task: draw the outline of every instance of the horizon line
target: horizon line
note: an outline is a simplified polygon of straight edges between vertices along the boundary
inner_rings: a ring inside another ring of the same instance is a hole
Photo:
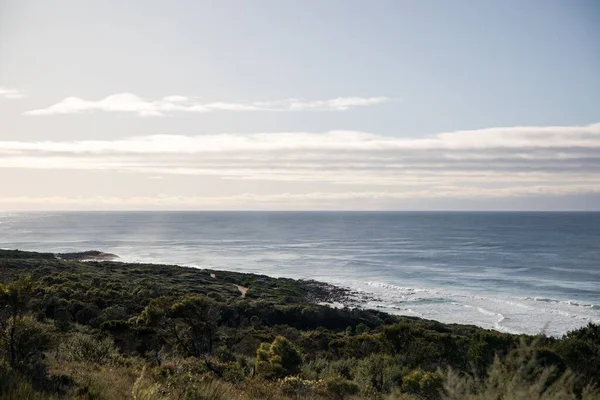
[[[495,209],[467,210],[437,209],[426,210],[412,209],[369,210],[353,209],[346,210],[342,209],[333,210],[327,209],[291,209],[287,210],[267,209],[232,209],[228,210],[206,209],[112,209],[106,210],[92,209],[70,210],[65,209],[45,210],[40,209],[38,210],[0,210],[0,213],[50,213],[54,212],[65,213],[111,213],[134,212],[177,212],[181,213],[192,212],[220,212],[220,213],[233,212],[281,213],[291,212],[298,213],[305,213],[316,212],[323,213],[327,212],[334,213],[600,213],[600,209],[594,210],[561,209],[553,210],[542,210],[520,209],[511,210]]]

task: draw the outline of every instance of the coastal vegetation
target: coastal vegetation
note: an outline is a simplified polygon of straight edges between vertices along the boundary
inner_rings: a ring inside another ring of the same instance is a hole
[[[356,308],[332,308],[318,303],[344,300],[345,290],[315,282],[176,266],[119,263],[99,252],[60,255],[0,249],[0,399],[134,399],[138,400],[189,399],[340,399],[600,399],[600,326],[592,324],[571,332],[561,338],[508,334],[466,325],[450,324]]]

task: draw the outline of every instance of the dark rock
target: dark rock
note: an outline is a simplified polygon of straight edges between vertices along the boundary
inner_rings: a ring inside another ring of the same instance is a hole
[[[77,252],[69,253],[60,253],[56,254],[56,257],[61,260],[70,261],[111,261],[115,260],[119,258],[116,254],[106,253],[100,251],[94,250],[90,250],[88,251]]]

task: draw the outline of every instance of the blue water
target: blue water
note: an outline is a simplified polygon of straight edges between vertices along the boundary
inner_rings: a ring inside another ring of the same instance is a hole
[[[414,315],[446,322],[468,323],[509,332],[545,333],[557,335],[584,325],[589,321],[600,322],[600,213],[498,213],[316,212],[98,212],[94,213],[20,213],[0,214],[0,248],[60,252],[96,249],[117,254],[125,261],[172,263],[189,266],[260,273],[269,275],[322,280],[355,289],[366,302],[366,306],[400,314]]]

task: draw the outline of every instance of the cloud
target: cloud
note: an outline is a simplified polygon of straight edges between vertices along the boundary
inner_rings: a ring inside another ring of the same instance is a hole
[[[158,100],[149,101],[131,93],[120,93],[111,95],[103,99],[96,101],[85,100],[77,97],[68,97],[57,103],[46,108],[33,110],[25,112],[26,115],[40,116],[44,115],[71,114],[100,111],[105,112],[122,112],[133,113],[139,116],[163,116],[178,113],[209,113],[221,111],[236,111],[240,112],[261,111],[281,112],[286,111],[344,111],[352,108],[378,105],[392,100],[386,97],[343,97],[325,100],[309,101],[301,99],[291,99],[275,101],[237,102],[200,102],[187,96],[171,95]]]
[[[25,97],[25,95],[16,89],[12,89],[0,86],[0,98],[11,99],[19,99]]]
[[[222,133],[191,136],[181,135],[149,135],[116,140],[54,141],[30,142],[0,141],[0,151],[36,151],[51,154],[67,153],[72,154],[86,153],[103,154],[227,154],[231,153],[248,154],[269,153],[269,157],[285,154],[285,158],[289,157],[288,152],[307,160],[325,152],[329,158],[345,158],[347,154],[357,153],[375,156],[379,159],[399,161],[406,158],[415,159],[433,154],[442,155],[449,160],[460,159],[487,160],[491,158],[504,157],[521,160],[547,158],[567,159],[587,155],[597,158],[600,145],[600,123],[584,126],[518,127],[492,128],[444,133],[418,138],[402,138],[355,131],[330,131],[323,133],[301,132],[253,133]]]
[[[364,193],[365,187],[373,200],[377,193],[389,200],[404,198],[487,198],[494,197],[571,195],[597,192],[600,187],[600,124],[582,126],[514,127],[448,132],[421,138],[403,138],[351,131],[331,131],[323,133],[293,132],[241,134],[225,133],[194,136],[174,135],[151,135],[118,140],[86,141],[0,141],[0,168],[7,168],[117,171],[166,178],[175,175],[219,177],[225,186],[235,181],[275,181],[297,183],[322,188],[326,185],[337,193]]]
[[[122,197],[116,196],[70,197],[55,196],[49,197],[29,197],[25,196],[0,198],[0,207],[9,209],[54,210],[87,210],[91,209],[138,210],[156,210],[160,209],[185,210],[229,210],[233,209],[256,210],[278,209],[283,210],[303,210],[319,209],[323,210],[392,209],[403,202],[418,200],[424,201],[441,199],[446,200],[496,199],[503,198],[577,195],[582,193],[591,194],[600,194],[600,187],[596,185],[576,185],[568,187],[551,185],[516,188],[484,189],[476,187],[447,188],[443,191],[432,189],[392,192],[387,191],[375,192],[321,192],[258,194],[248,193],[226,196],[140,196]]]

